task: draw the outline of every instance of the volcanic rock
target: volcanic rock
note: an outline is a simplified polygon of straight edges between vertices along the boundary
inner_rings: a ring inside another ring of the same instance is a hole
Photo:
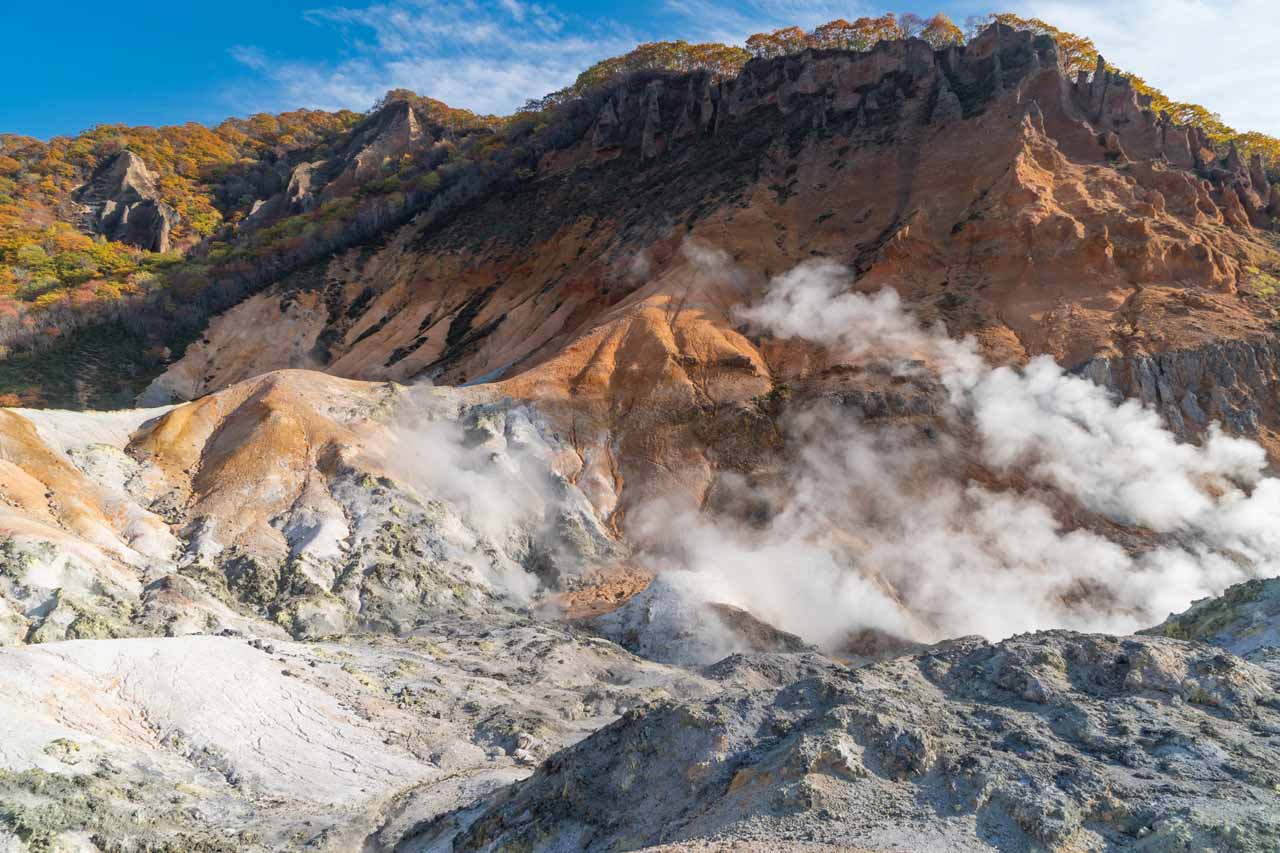
[[[423,828],[410,850],[451,842],[453,850],[608,850],[620,845],[686,844],[713,839],[805,841],[883,849],[1166,849],[1269,850],[1280,840],[1277,675],[1216,648],[1166,639],[1119,638],[1052,632],[1020,636],[995,645],[963,639],[923,654],[851,671],[832,670],[770,689],[730,692],[706,701],[659,703],[635,712],[546,762],[532,777],[493,797],[486,809]]]
[[[160,200],[155,177],[142,159],[132,151],[124,150],[102,163],[87,183],[76,191],[74,198],[83,208],[82,222],[88,231],[150,251],[165,252],[170,249],[170,232],[178,220],[177,212]]]

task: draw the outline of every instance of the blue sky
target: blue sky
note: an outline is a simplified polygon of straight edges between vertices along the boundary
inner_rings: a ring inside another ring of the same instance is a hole
[[[650,3],[590,2],[586,0],[335,0],[238,0],[157,7],[155,12],[125,13],[109,4],[63,0],[56,8],[11,0],[4,14],[7,50],[0,54],[0,130],[42,137],[73,133],[96,123],[167,124],[302,107],[366,109],[384,90],[402,85],[454,105],[489,112],[507,112],[525,100],[564,85],[594,60],[625,51],[639,41],[666,38],[739,42],[749,33],[790,24],[810,26],[835,18],[882,13],[884,5],[819,0],[658,0]],[[1111,62],[1142,75],[1174,97],[1204,103],[1241,128],[1280,133],[1280,55],[1269,42],[1280,29],[1280,3],[1268,0],[1076,0],[1012,0],[997,8],[1039,15],[1061,27],[1091,35]],[[996,7],[981,2],[895,6],[895,11],[946,12],[958,21]]]

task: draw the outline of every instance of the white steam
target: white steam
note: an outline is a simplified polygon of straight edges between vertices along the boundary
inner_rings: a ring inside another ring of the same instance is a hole
[[[1155,411],[1134,400],[1117,401],[1109,391],[1084,378],[1067,374],[1050,356],[1038,356],[1022,369],[987,366],[971,339],[954,341],[940,328],[926,331],[890,289],[871,296],[845,292],[848,272],[829,262],[803,264],[775,281],[761,306],[740,312],[744,319],[773,334],[821,342],[852,359],[868,355],[901,365],[909,359],[924,359],[938,372],[959,414],[971,415],[978,430],[986,463],[997,470],[1015,470],[1066,492],[1092,510],[1120,523],[1144,525],[1158,532],[1195,532],[1215,547],[1243,551],[1250,559],[1273,565],[1280,553],[1280,528],[1259,522],[1280,507],[1280,481],[1265,477],[1266,452],[1253,441],[1224,435],[1215,423],[1202,446],[1178,442]]]
[[[1128,634],[1248,576],[1280,574],[1280,481],[1265,476],[1266,456],[1258,444],[1211,429],[1200,446],[1177,442],[1154,410],[1119,399],[1041,356],[1020,369],[988,366],[972,340],[953,340],[942,328],[926,329],[890,289],[869,296],[848,292],[848,272],[831,262],[809,262],[773,280],[763,300],[736,315],[759,332],[818,343],[843,361],[908,378],[893,387],[930,395],[938,415],[922,424],[867,422],[841,405],[819,405],[788,415],[783,424],[791,454],[781,486],[754,487],[722,474],[720,496],[769,507],[749,522],[701,512],[697,508],[654,500],[630,511],[627,531],[649,549],[640,556],[654,569],[685,570],[654,585],[641,621],[665,643],[688,644],[694,626],[706,649],[729,650],[738,640],[715,619],[693,618],[709,603],[727,603],[831,651],[846,648],[851,636],[869,629],[924,642],[973,633],[995,638],[1051,627]],[[393,470],[423,497],[449,505],[458,518],[457,556],[519,600],[528,601],[537,583],[528,571],[543,551],[554,561],[596,566],[619,557],[581,492],[553,469],[566,451],[521,408],[464,406],[443,392],[397,430]],[[740,284],[742,277],[724,254],[702,245],[683,248],[702,282]]]
[[[637,514],[638,533],[661,531],[669,543],[657,564],[698,569],[705,599],[738,605],[783,629],[835,649],[853,632],[868,627],[926,640],[976,633],[996,639],[1022,631],[1059,627],[1127,634],[1251,574],[1280,574],[1280,481],[1264,476],[1265,454],[1256,443],[1211,430],[1202,447],[1178,442],[1155,412],[1134,401],[1118,402],[1104,389],[1040,356],[1022,369],[987,366],[971,340],[954,341],[941,329],[924,329],[890,289],[870,296],[847,292],[848,273],[826,261],[806,263],[775,279],[761,304],[739,311],[739,318],[763,332],[814,341],[850,362],[886,362],[899,374],[938,376],[945,390],[944,423],[977,439],[975,463],[1021,484],[1019,488],[977,482],[963,466],[964,442],[906,427],[873,427],[837,408],[819,408],[791,417],[788,430],[795,457],[781,511],[761,527],[686,515],[656,504]],[[1087,524],[1071,530],[1061,519],[1082,513]],[[1114,527],[1111,540],[1094,530]]]
[[[520,604],[529,604],[540,583],[535,568],[559,574],[576,571],[581,563],[606,553],[611,545],[584,495],[557,471],[555,439],[542,434],[524,407],[493,405],[460,406],[448,389],[415,388],[416,398],[394,424],[391,443],[379,461],[401,483],[408,486],[435,509],[453,560],[472,566],[479,577]]]

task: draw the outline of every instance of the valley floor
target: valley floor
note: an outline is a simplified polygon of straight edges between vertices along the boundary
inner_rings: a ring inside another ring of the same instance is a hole
[[[308,643],[221,636],[72,641],[0,650],[0,850],[664,850],[1273,850],[1280,837],[1280,649],[1252,642],[1276,623],[1280,581],[1256,583],[1213,605],[1214,642],[1251,649],[1244,659],[1204,642],[1151,637],[1119,638],[1058,632],[1025,635],[994,645],[970,638],[853,670],[815,653],[734,655],[708,667],[684,668],[647,662],[604,640],[527,614],[481,622],[448,618],[403,637],[359,637]],[[1206,623],[1194,613],[1161,629],[1184,634]]]

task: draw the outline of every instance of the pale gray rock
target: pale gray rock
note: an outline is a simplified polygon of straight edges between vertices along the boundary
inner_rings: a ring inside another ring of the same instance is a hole
[[[728,692],[706,701],[660,703],[634,712],[547,762],[531,778],[493,797],[487,805],[423,828],[403,849],[504,850],[600,850],[702,841],[805,841],[883,849],[1046,850],[1273,850],[1280,839],[1280,706],[1276,675],[1213,647],[1160,638],[1122,638],[1050,632],[1021,636],[993,645],[977,640],[956,641],[925,654],[852,670],[833,669],[777,687]]]
[[[1209,643],[1264,665],[1269,662],[1280,663],[1274,652],[1280,649],[1280,578],[1251,580],[1228,588],[1222,595],[1197,601],[1183,613],[1173,614],[1164,622],[1141,633]]]
[[[1219,421],[1230,433],[1255,435],[1260,426],[1276,424],[1278,409],[1274,390],[1280,380],[1280,343],[1272,339],[1226,341],[1193,350],[1171,351],[1149,355],[1095,359],[1081,366],[1079,372],[1101,385],[1151,406],[1163,415],[1170,429],[1181,438],[1191,438],[1200,434],[1213,421]]]
[[[99,165],[88,182],[76,191],[74,198],[82,207],[82,226],[91,233],[100,234],[110,240],[127,243],[149,251],[166,252],[170,247],[170,233],[178,221],[177,212],[160,200],[155,177],[140,156],[125,149]]]
[[[717,685],[695,674],[638,660],[611,644],[550,625],[510,617],[479,622],[447,619],[394,643],[368,639],[313,643],[208,636],[85,641],[0,650],[0,827],[16,827],[21,843],[14,850],[383,850],[413,827],[527,775],[538,761],[632,709],[649,702],[712,695]]]

